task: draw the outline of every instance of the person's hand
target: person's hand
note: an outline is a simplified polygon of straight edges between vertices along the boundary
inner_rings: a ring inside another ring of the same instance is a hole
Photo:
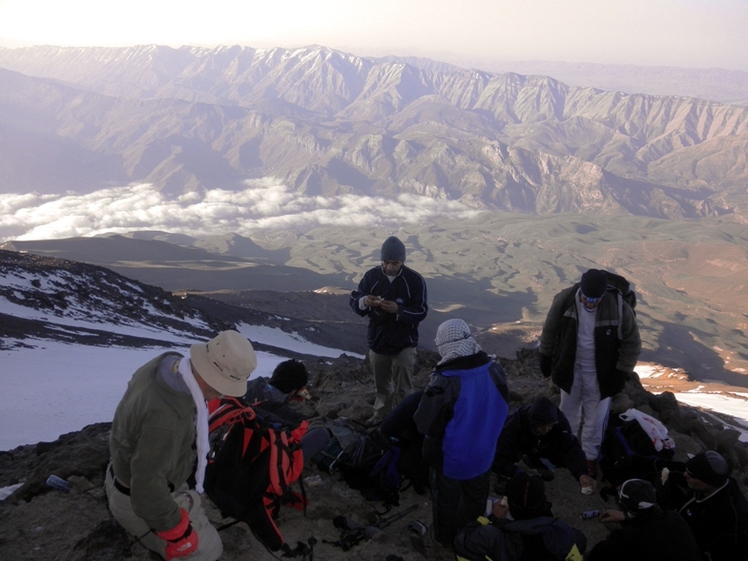
[[[509,511],[507,497],[504,496],[500,501],[495,501],[492,511],[492,515],[498,519],[505,518]]]
[[[191,526],[187,512],[183,509],[180,509],[181,515],[181,521],[172,529],[160,532],[156,532],[156,535],[166,541],[165,557],[167,561],[177,558],[185,557],[195,552],[198,547],[198,536]]]
[[[588,475],[584,474],[579,477],[579,480],[583,494],[593,494],[595,487],[595,480]]]
[[[364,300],[364,304],[369,307],[380,307],[380,303],[382,302],[382,298],[378,296],[368,295],[367,295]]]
[[[380,308],[387,312],[392,313],[399,313],[399,306],[396,301],[386,300],[382,300],[379,304]]]
[[[599,514],[598,520],[604,523],[621,522],[625,520],[625,514],[621,511],[613,509],[608,509]]]
[[[660,475],[660,479],[663,486],[665,485],[669,477],[670,470],[666,467],[665,467],[661,470]]]

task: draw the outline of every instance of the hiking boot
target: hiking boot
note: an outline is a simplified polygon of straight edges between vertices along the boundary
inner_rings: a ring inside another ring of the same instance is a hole
[[[365,426],[368,428],[378,426],[383,421],[383,417],[377,410],[370,418],[365,421]]]
[[[598,473],[597,462],[596,460],[587,460],[588,475],[593,478],[596,478]]]

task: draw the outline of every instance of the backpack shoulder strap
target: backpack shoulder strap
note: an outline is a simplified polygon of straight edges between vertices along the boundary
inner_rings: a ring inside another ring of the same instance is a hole
[[[256,414],[253,408],[246,405],[238,399],[233,397],[226,397],[221,399],[219,406],[211,414],[209,418],[209,432],[212,432],[222,426],[235,423],[239,420],[255,420]]]

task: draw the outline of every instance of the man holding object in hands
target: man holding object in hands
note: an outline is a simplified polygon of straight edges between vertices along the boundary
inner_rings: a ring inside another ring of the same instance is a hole
[[[381,265],[373,268],[366,272],[357,289],[351,292],[350,307],[360,316],[369,318],[368,332],[369,358],[374,377],[376,392],[373,416],[367,421],[367,425],[373,426],[381,422],[403,398],[412,393],[412,376],[415,365],[419,323],[425,319],[428,310],[426,283],[420,274],[404,265],[406,254],[405,246],[396,236],[390,236],[383,244],[381,250]]]

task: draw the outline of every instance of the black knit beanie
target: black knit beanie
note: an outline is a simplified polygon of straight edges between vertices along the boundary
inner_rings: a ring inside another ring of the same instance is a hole
[[[386,239],[381,248],[381,261],[396,261],[405,262],[406,252],[403,242],[394,236],[391,236]]]
[[[547,397],[540,397],[528,408],[528,415],[530,427],[533,428],[550,425],[554,424],[558,422],[558,409]]]
[[[597,269],[590,269],[582,275],[580,288],[583,295],[590,298],[599,298],[603,296],[607,290],[608,278],[607,274],[605,271]]]
[[[717,452],[712,450],[708,450],[693,457],[686,462],[686,471],[692,476],[713,487],[720,487],[726,482],[731,470],[729,465],[725,458]]]
[[[275,368],[269,383],[284,394],[289,394],[302,388],[308,383],[308,373],[304,364],[297,360],[291,359],[278,364]]]

